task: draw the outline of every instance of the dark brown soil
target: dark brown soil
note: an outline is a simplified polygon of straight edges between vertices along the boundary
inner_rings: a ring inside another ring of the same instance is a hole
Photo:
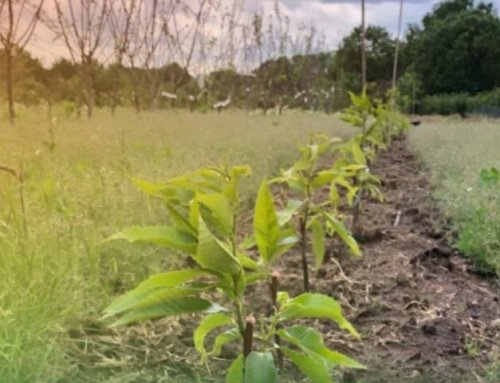
[[[381,178],[385,203],[365,201],[359,230],[355,233],[363,249],[363,256],[355,261],[344,255],[333,244],[331,258],[313,279],[314,290],[331,295],[340,301],[347,316],[363,336],[362,342],[353,342],[348,336],[333,330],[328,322],[323,325],[323,330],[332,347],[354,356],[369,367],[369,371],[355,376],[363,378],[363,382],[477,382],[476,375],[500,352],[500,291],[497,280],[483,278],[472,273],[473,267],[450,245],[452,233],[445,226],[432,203],[430,185],[416,158],[407,148],[404,140],[396,140],[388,152],[382,153],[372,167],[373,173]],[[301,274],[298,254],[285,258],[283,285],[299,293],[301,286]],[[296,275],[290,274],[290,270],[296,270]]]

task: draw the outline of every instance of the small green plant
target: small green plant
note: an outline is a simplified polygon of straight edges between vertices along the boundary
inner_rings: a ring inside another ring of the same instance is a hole
[[[343,186],[347,191],[347,205],[352,208],[352,223],[351,228],[354,230],[357,226],[362,210],[362,201],[363,197],[367,196],[374,200],[383,201],[383,196],[379,189],[380,181],[378,177],[371,173],[368,163],[368,158],[373,158],[377,152],[369,146],[362,147],[363,135],[356,135],[347,142],[335,147],[333,151],[338,158],[334,165],[336,174],[342,175],[340,186]]]
[[[375,154],[380,150],[385,150],[391,143],[393,137],[398,135],[409,129],[410,125],[409,121],[397,108],[397,104],[395,100],[398,96],[398,94],[390,90],[387,95],[387,101],[377,100],[372,102],[364,89],[360,96],[350,92],[351,105],[343,110],[340,116],[341,120],[351,125],[362,129],[362,133],[360,137],[361,144],[365,152],[367,146],[374,150]]]
[[[468,355],[472,357],[477,357],[481,349],[481,342],[476,339],[475,338],[466,336],[464,342],[465,350]]]
[[[352,253],[357,256],[361,255],[360,249],[338,215],[338,208],[340,201],[338,187],[346,187],[348,196],[353,194],[353,188],[346,178],[346,169],[335,166],[327,168],[321,166],[324,155],[331,152],[335,144],[339,142],[339,139],[330,139],[324,136],[316,136],[311,138],[308,144],[300,148],[301,157],[293,166],[282,172],[281,176],[274,179],[272,183],[285,184],[294,192],[298,194],[298,200],[292,200],[284,215],[290,218],[295,218],[300,247],[303,273],[303,285],[304,291],[309,291],[310,286],[308,266],[309,238],[311,236],[311,245],[317,269],[322,265],[325,254],[325,233],[338,236],[348,247]],[[321,193],[328,196],[328,198],[322,198]]]
[[[494,167],[489,168],[491,169],[482,169],[480,173],[480,180],[483,185],[488,186],[497,185],[500,181],[500,171]]]
[[[371,101],[365,90],[359,95],[350,92],[350,97],[352,105],[344,110],[340,116],[343,121],[362,129],[362,133],[355,136],[345,143],[337,146],[334,150],[337,154],[339,167],[346,166],[350,164],[364,165],[349,175],[352,182],[352,190],[356,191],[352,209],[353,213],[352,230],[356,230],[362,209],[362,200],[365,194],[375,200],[383,201],[383,196],[379,190],[380,180],[370,172],[370,166],[379,152],[387,149],[394,137],[406,131],[410,126],[408,119],[400,113],[396,106],[395,99],[398,95],[392,91],[387,94],[387,103],[380,100]]]
[[[279,371],[275,363],[276,357],[280,367],[284,355],[314,382],[332,382],[330,369],[339,366],[364,368],[361,364],[342,354],[325,347],[321,334],[313,328],[302,325],[289,325],[292,320],[314,318],[331,320],[358,339],[359,334],[343,315],[340,305],[331,297],[308,293],[292,298],[286,293],[278,293],[279,275],[272,270],[272,263],[298,241],[287,224],[284,213],[278,214],[266,179],[262,181],[256,201],[253,224],[253,235],[258,251],[257,259],[246,252],[242,242],[238,241],[240,207],[239,180],[251,172],[247,167],[204,168],[174,179],[164,184],[155,184],[138,180],[134,181],[141,189],[165,202],[169,215],[169,225],[163,226],[129,228],[114,235],[111,239],[124,239],[131,242],[140,242],[164,246],[191,259],[193,266],[152,276],[134,289],[111,304],[105,311],[105,318],[119,317],[112,325],[123,325],[142,320],[168,316],[195,313],[206,314],[194,333],[194,344],[203,361],[220,354],[225,344],[240,342],[238,355],[229,368],[226,378],[227,383],[257,382],[268,383],[277,382]],[[260,283],[269,284],[271,295],[272,315],[255,318],[247,296],[247,286]],[[218,332],[209,351],[206,345],[207,336],[214,331]]]
[[[362,92],[359,96],[352,92],[348,92],[351,103],[351,105],[343,110],[340,116],[340,119],[349,124],[356,127],[361,128],[363,134],[366,133],[369,124],[373,118],[373,104],[368,96],[366,87],[364,87]]]

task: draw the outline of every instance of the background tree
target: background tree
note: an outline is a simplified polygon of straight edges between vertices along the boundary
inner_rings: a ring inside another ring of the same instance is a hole
[[[137,25],[139,21],[140,12],[141,8],[138,0],[131,0],[129,1],[121,0],[114,3],[109,16],[109,29],[113,43],[113,55],[114,61],[110,68],[114,74],[112,83],[111,96],[111,109],[113,115],[119,102],[119,91],[121,87],[120,76],[124,72],[123,67],[126,56],[130,49],[133,39],[132,33],[137,32]]]
[[[5,78],[9,118],[10,122],[13,123],[15,118],[13,80],[13,60],[17,53],[21,52],[31,39],[35,30],[38,21],[39,21],[44,0],[33,1],[27,0],[0,0],[0,43],[3,48],[3,53],[5,65]]]
[[[367,74],[366,81],[369,83],[375,83],[383,89],[387,89],[392,78],[393,63],[395,47],[395,43],[385,28],[374,26],[368,26],[366,30],[366,62],[370,70]],[[352,90],[358,91],[362,88],[363,84],[359,82],[360,75],[363,71],[362,64],[359,59],[362,49],[361,27],[353,30],[350,35],[344,38],[337,52],[336,65],[339,70],[342,70],[343,74],[347,79],[347,87]]]
[[[410,30],[408,38],[408,50],[414,61],[414,69],[419,76],[425,93],[430,94],[461,92],[475,93],[491,89],[500,85],[500,21],[494,13],[492,4],[480,3],[476,6],[473,0],[448,0],[437,5],[434,10],[424,17],[422,28],[414,27]]]
[[[58,20],[50,22],[50,25],[63,40],[73,62],[78,63],[80,67],[81,89],[81,98],[85,101],[87,108],[87,116],[91,118],[95,102],[95,69],[96,59],[104,45],[105,33],[110,12],[111,6],[111,0],[84,0],[63,2],[60,0],[54,0],[55,7]]]

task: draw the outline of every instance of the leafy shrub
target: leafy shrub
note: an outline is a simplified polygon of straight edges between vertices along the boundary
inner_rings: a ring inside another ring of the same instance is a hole
[[[136,180],[136,184],[145,192],[162,200],[168,209],[169,225],[131,228],[116,234],[111,238],[159,245],[189,257],[193,266],[152,276],[130,292],[118,299],[105,310],[105,317],[119,317],[113,325],[122,325],[146,319],[194,313],[206,314],[194,334],[194,343],[203,360],[220,354],[223,346],[233,342],[241,342],[240,352],[229,368],[226,379],[227,383],[256,382],[277,382],[278,370],[275,365],[276,356],[281,367],[283,355],[289,359],[314,382],[331,382],[330,370],[336,366],[364,368],[361,364],[346,356],[328,349],[324,344],[321,333],[310,327],[287,325],[291,320],[313,318],[332,320],[358,339],[359,334],[343,315],[339,304],[332,298],[324,295],[307,293],[292,298],[286,293],[278,293],[279,276],[272,271],[273,262],[288,251],[297,241],[293,231],[287,221],[290,211],[278,215],[267,181],[262,181],[254,209],[253,235],[258,251],[257,259],[245,250],[242,242],[238,241],[240,204],[239,193],[239,179],[250,174],[249,168],[243,166],[230,168],[203,168],[176,178],[162,185]],[[254,312],[246,299],[247,287],[257,283],[269,284],[274,312],[270,317],[256,318],[250,313]],[[223,330],[215,339],[212,349],[208,351],[205,346],[205,339],[213,330]]]
[[[317,268],[322,265],[325,253],[325,246],[324,242],[325,232],[331,236],[338,236],[348,247],[353,255],[360,256],[361,252],[355,241],[345,226],[338,211],[340,200],[338,188],[346,188],[348,200],[352,201],[357,190],[349,179],[366,166],[342,162],[342,166],[336,166],[340,163],[336,161],[332,167],[321,166],[321,161],[325,155],[332,152],[339,139],[330,139],[324,136],[312,137],[307,145],[300,147],[301,157],[292,167],[283,171],[280,177],[275,178],[272,182],[287,185],[292,192],[296,193],[299,200],[289,200],[288,216],[290,219],[295,218],[301,251],[303,275],[304,291],[309,291],[308,254],[309,250],[308,236],[312,238],[312,246]],[[329,198],[322,198],[317,195],[321,192],[325,193]]]
[[[194,343],[203,360],[220,355],[223,347],[229,343],[240,342],[240,348],[226,375],[226,383],[276,383],[285,356],[313,382],[332,382],[331,370],[335,367],[365,368],[360,363],[325,346],[322,335],[314,328],[302,325],[291,325],[290,321],[300,319],[324,319],[332,321],[356,338],[360,335],[344,316],[338,302],[329,296],[309,293],[307,256],[310,236],[317,267],[321,266],[325,252],[325,235],[337,235],[356,256],[361,254],[357,243],[345,226],[339,211],[341,200],[340,188],[344,189],[348,205],[358,204],[364,193],[380,198],[377,178],[370,173],[368,166],[370,160],[408,126],[407,121],[399,115],[393,104],[373,103],[364,92],[359,96],[351,94],[352,106],[344,111],[343,120],[361,128],[363,132],[345,143],[323,136],[312,137],[308,143],[300,148],[301,156],[296,163],[271,182],[285,184],[299,196],[299,200],[289,200],[284,210],[277,212],[267,179],[261,182],[253,213],[253,233],[245,240],[240,240],[241,224],[240,180],[251,174],[247,166],[227,168],[208,167],[187,173],[162,184],[135,180],[136,185],[148,194],[163,201],[168,212],[168,224],[160,226],[134,227],[115,234],[110,238],[159,245],[189,258],[189,267],[152,276],[134,289],[116,300],[105,311],[105,318],[117,318],[113,325],[123,325],[143,320],[176,315],[198,313],[206,314],[194,333]],[[280,275],[273,270],[273,263],[298,243],[301,247],[305,293],[291,298],[287,292],[278,292]],[[248,285],[268,284],[272,314],[256,318],[247,298]],[[217,331],[211,350],[206,350],[206,339],[213,331]],[[335,162],[324,166],[327,153],[335,153]],[[320,198],[316,192],[327,189],[327,198]],[[256,254],[250,252],[249,248],[256,248]]]
[[[468,113],[475,114],[482,114],[498,116],[500,113],[500,87],[491,91],[480,93],[473,95],[466,93],[461,93],[425,96],[421,101],[419,113],[424,114],[433,114],[446,115],[459,114],[463,116]]]

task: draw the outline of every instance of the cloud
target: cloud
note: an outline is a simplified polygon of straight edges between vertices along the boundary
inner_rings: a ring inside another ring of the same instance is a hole
[[[300,30],[301,26],[314,26],[318,32],[324,35],[327,49],[335,49],[346,35],[361,22],[360,0],[279,0],[282,15],[287,15],[290,21],[290,32],[293,34]],[[397,31],[399,8],[400,0],[366,0],[366,17],[368,25],[379,25],[384,27],[394,36]],[[29,48],[35,56],[42,58],[43,62],[48,66],[57,57],[66,55],[64,45],[60,40],[54,42],[53,35],[45,28],[41,27]],[[404,0],[404,26],[420,22],[425,14],[431,11],[440,0]],[[253,13],[262,11],[267,15],[274,13],[275,0],[244,0],[244,8],[240,20],[246,23],[250,23]],[[235,0],[221,0],[223,9],[229,9]],[[211,29],[215,38],[219,29],[217,21],[215,26]],[[500,0],[491,0],[496,8],[500,9]]]

